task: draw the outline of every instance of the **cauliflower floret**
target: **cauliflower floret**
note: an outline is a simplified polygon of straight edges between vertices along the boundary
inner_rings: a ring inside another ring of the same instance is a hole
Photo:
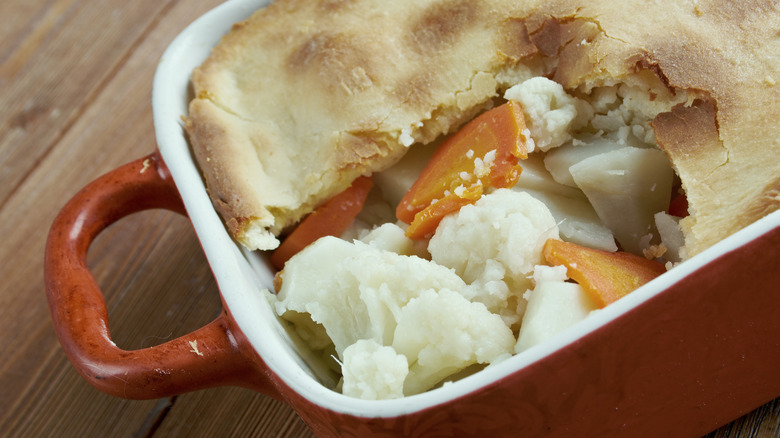
[[[399,226],[393,223],[384,223],[370,231],[358,240],[378,249],[392,252],[403,255],[414,255],[425,258],[427,255],[427,250],[422,242],[418,240],[413,240],[407,237],[404,230]]]
[[[439,290],[445,288],[457,291],[465,290],[466,284],[451,270],[418,257],[401,255],[379,249],[359,241],[351,243],[334,237],[323,237],[288,261],[282,274],[282,285],[276,297],[275,308],[279,315],[303,327],[300,314],[308,314],[313,321],[321,325],[335,346],[336,353],[341,357],[345,348],[360,339],[372,339],[383,345],[390,345],[396,325],[396,319],[402,308],[412,299],[426,289]]]
[[[337,355],[343,361],[344,392],[362,398],[385,398],[399,396],[399,378],[403,383],[403,394],[407,395],[427,390],[444,378],[473,364],[490,363],[511,354],[515,340],[512,332],[498,315],[492,314],[482,303],[471,303],[464,296],[467,286],[451,269],[417,257],[395,254],[359,241],[350,243],[334,237],[326,237],[319,240],[288,261],[282,274],[282,284],[275,301],[276,313],[310,334],[310,338],[321,339],[316,330],[324,330],[332,341]],[[403,379],[408,358],[408,376]]]
[[[543,77],[534,77],[512,87],[505,92],[504,99],[521,102],[526,118],[526,122],[528,126],[536,147],[543,151],[559,146],[571,139],[570,128],[577,118],[578,112],[577,107],[581,106],[574,97],[568,95],[560,84]]]
[[[438,292],[427,290],[411,301],[401,311],[392,346],[398,353],[402,354],[409,360],[410,370],[404,386],[404,394],[409,395],[419,393],[429,389],[446,377],[473,364],[487,364],[511,356],[515,342],[514,335],[498,315],[490,313],[483,304],[470,302],[456,292],[444,289]]]
[[[372,340],[360,340],[344,349],[342,370],[343,376],[342,392],[346,395],[362,399],[374,400],[400,398],[404,396],[403,390],[404,382],[409,371],[408,363],[406,357],[399,354],[390,346],[383,346]]]
[[[475,204],[462,207],[459,211],[444,218],[431,239],[428,248],[434,262],[453,269],[464,281],[470,285],[467,298],[484,303],[490,311],[501,314],[509,326],[517,323],[522,315],[524,300],[519,296],[532,286],[528,276],[532,273],[534,266],[543,263],[542,247],[548,238],[559,238],[558,226],[548,208],[529,194],[505,189],[500,189],[479,199]]]

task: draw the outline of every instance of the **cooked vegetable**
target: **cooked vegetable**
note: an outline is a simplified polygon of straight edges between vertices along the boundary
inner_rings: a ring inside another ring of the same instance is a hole
[[[514,185],[522,169],[518,164],[519,160],[527,157],[526,143],[529,133],[526,127],[522,109],[517,102],[510,101],[482,114],[464,126],[453,135],[445,140],[430,160],[419,177],[397,206],[396,217],[409,225],[417,215],[435,201],[444,198],[449,194],[466,191],[473,193],[485,187],[503,188]],[[436,221],[442,216],[437,214],[428,214],[425,220]]]
[[[654,215],[655,224],[659,234],[663,248],[663,258],[668,261],[674,263],[680,262],[683,258],[681,253],[684,253],[684,237],[679,224],[680,217],[668,214],[664,212],[659,212]]]
[[[603,307],[617,300],[658,276],[664,273],[666,269],[663,264],[626,252],[609,252],[585,247],[560,240],[550,239],[545,243],[543,252],[546,260],[549,264],[566,266],[568,275],[585,289],[599,306]]]
[[[612,231],[603,224],[591,205],[585,198],[571,198],[553,193],[533,190],[523,190],[546,205],[558,224],[559,233],[562,240],[575,243],[580,245],[612,252],[618,250]]]
[[[540,76],[526,80],[507,89],[504,95],[505,99],[519,102],[527,117],[528,126],[533,145],[528,147],[528,153],[537,148],[544,152],[561,145],[571,139],[570,130],[577,124],[578,106],[581,102],[568,94],[560,84],[544,77]]]
[[[668,213],[673,216],[681,217],[685,217],[689,215],[687,197],[683,194],[678,194],[671,199],[670,204],[668,209]]]
[[[334,237],[324,237],[297,254],[283,271],[283,280],[274,305],[278,314],[294,324],[299,335],[315,350],[328,351],[329,339],[336,354],[343,363],[344,391],[361,398],[393,398],[399,396],[399,381],[403,381],[404,395],[425,391],[449,375],[477,363],[485,364],[511,355],[515,341],[513,333],[500,316],[492,313],[481,303],[469,301],[465,296],[468,292],[467,285],[450,269],[418,257],[395,254],[360,241],[350,243]],[[403,355],[408,362],[408,376],[403,361],[398,355]]]
[[[653,232],[653,215],[660,211],[665,211],[669,205],[674,173],[665,153],[657,149],[626,147],[589,157],[570,167],[571,174],[576,184],[585,194],[603,223],[612,230],[616,239],[623,249],[634,254],[641,254],[646,247],[645,237]]]
[[[476,202],[482,195],[483,189],[481,184],[475,184],[467,189],[461,190],[446,195],[443,199],[437,200],[415,215],[414,219],[407,229],[406,234],[409,238],[418,239],[429,237],[434,233],[441,220],[446,216],[452,213],[459,211],[461,207]]]
[[[288,259],[321,237],[328,236],[338,236],[346,229],[360,212],[370,191],[373,184],[369,177],[359,177],[347,189],[333,197],[305,218],[290,234],[271,255],[270,260],[273,266],[278,269],[282,269]]]
[[[451,269],[470,286],[470,299],[484,303],[491,311],[502,316],[507,324],[514,327],[520,322],[525,303],[522,295],[531,285],[530,276],[536,265],[544,263],[542,248],[546,240],[559,237],[556,221],[546,206],[529,194],[505,189],[499,189],[494,192],[484,196],[474,204],[463,207],[460,211],[445,218],[438,227],[428,246],[432,261]]]
[[[392,345],[397,352],[406,356],[410,364],[410,372],[404,384],[404,394],[416,394],[429,389],[450,375],[463,370],[474,364],[487,364],[508,357],[512,354],[515,343],[514,335],[498,315],[489,312],[483,304],[469,301],[461,295],[451,290],[444,289],[437,292],[430,290],[424,291],[401,310]]]
[[[372,339],[362,339],[349,346],[344,350],[342,371],[343,377],[342,393],[349,396],[367,400],[391,399],[403,397],[404,382],[409,372],[409,366],[406,356],[397,353],[391,346],[384,346]]]
[[[549,171],[553,179],[560,184],[570,187],[578,187],[571,173],[570,168],[578,163],[594,156],[620,149],[627,146],[625,144],[621,144],[614,140],[593,135],[578,139],[574,139],[566,144],[548,151],[544,156],[543,161],[545,166]]]
[[[283,271],[281,287],[277,294],[276,310],[285,319],[297,318],[295,314],[304,314],[319,325],[334,344],[336,353],[340,358],[345,348],[361,339],[372,339],[382,345],[391,345],[399,310],[426,289],[438,290],[445,289],[461,291],[466,287],[465,283],[449,269],[420,258],[400,255],[389,251],[382,250],[361,241],[349,242],[327,235],[308,247],[291,259]]]
[[[535,78],[506,90],[507,103],[487,112],[442,141],[409,151],[410,155],[374,179],[388,214],[368,216],[374,197],[367,199],[365,210],[340,237],[321,237],[290,260],[278,277],[275,309],[328,366],[340,365],[342,393],[364,399],[386,399],[415,394],[479,369],[549,338],[666,271],[665,265],[637,256],[661,257],[668,262],[683,249],[677,218],[666,213],[674,178],[668,160],[647,135],[647,119],[621,103],[622,93],[631,98],[631,90],[606,87],[592,103],[566,94],[561,85],[545,78]],[[393,221],[391,210],[407,226]],[[617,252],[616,236],[625,252]]]
[[[528,292],[528,304],[522,322],[515,348],[516,354],[544,341],[582,320],[598,307],[588,293],[579,284],[567,282],[566,266],[540,266],[535,267],[534,274],[534,289]]]

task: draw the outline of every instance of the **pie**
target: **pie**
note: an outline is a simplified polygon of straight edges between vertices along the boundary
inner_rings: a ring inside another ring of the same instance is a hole
[[[627,84],[645,91],[635,106],[653,117],[651,124],[658,147],[665,151],[681,181],[691,215],[680,221],[689,257],[780,207],[780,25],[780,6],[772,1],[660,0],[655,2],[600,0],[511,1],[427,0],[278,0],[232,28],[192,76],[194,92],[185,127],[214,204],[232,235],[249,249],[274,249],[285,231],[360,176],[379,172],[395,164],[410,148],[435,141],[492,106],[508,87],[532,77],[543,76],[558,82],[572,95],[587,97],[600,87]]]

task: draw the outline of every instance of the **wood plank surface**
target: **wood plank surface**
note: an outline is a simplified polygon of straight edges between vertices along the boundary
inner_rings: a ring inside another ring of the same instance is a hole
[[[289,406],[242,388],[217,388],[160,400],[132,401],[106,396],[85,382],[66,359],[52,330],[43,283],[43,251],[49,226],[60,208],[78,189],[105,172],[154,151],[151,101],[152,76],[163,50],[181,29],[220,1],[177,2],[172,0],[7,0],[0,3],[0,135],[0,258],[3,262],[0,286],[0,429],[5,437],[212,437],[216,436],[299,437],[313,436]],[[221,311],[218,290],[188,219],[167,211],[150,211],[133,215],[110,227],[96,240],[89,254],[89,265],[105,293],[114,341],[124,349],[144,348],[183,335],[211,321]],[[712,433],[712,437],[780,436],[780,403],[775,401]]]

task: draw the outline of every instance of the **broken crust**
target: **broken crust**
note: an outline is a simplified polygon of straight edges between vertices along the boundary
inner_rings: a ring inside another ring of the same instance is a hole
[[[259,171],[263,165],[251,148],[241,147],[243,139],[240,135],[240,121],[227,116],[207,100],[194,100],[189,107],[189,117],[185,122],[185,127],[188,132],[195,157],[206,177],[210,197],[215,208],[224,219],[229,232],[234,236],[244,236],[241,240],[252,241],[255,247],[272,247],[276,245],[274,235],[265,232],[255,233],[254,229],[269,229],[275,234],[273,214],[266,209],[259,208],[254,200],[264,197],[258,190],[273,185],[273,181],[268,181],[265,172]]]
[[[277,235],[327,198],[347,187],[355,177],[387,168],[405,153],[404,138],[425,144],[487,108],[510,85],[533,76],[550,76],[572,93],[586,94],[594,87],[626,82],[648,90],[647,114],[660,114],[654,123],[659,145],[666,151],[683,182],[694,215],[683,222],[688,252],[691,256],[778,207],[779,160],[767,160],[780,152],[776,76],[778,70],[778,10],[770,2],[665,1],[650,10],[645,2],[571,1],[544,2],[544,9],[537,9],[538,2],[402,1],[393,2],[280,0],[235,27],[192,77],[197,97],[191,104],[187,128],[212,198],[234,236],[249,248],[274,248]],[[686,103],[668,111],[682,99]]]
[[[771,150],[769,157],[775,157],[780,150],[758,144],[746,145],[734,151],[722,141],[717,123],[715,106],[710,102],[697,99],[691,106],[676,106],[672,111],[658,116],[653,124],[659,146],[669,154],[686,191],[691,214],[680,222],[686,237],[686,250],[689,256],[693,255],[760,218],[780,208],[780,170],[772,158],[763,164],[763,150]]]
[[[327,199],[346,188],[357,176],[383,170],[396,162],[407,151],[408,141],[427,143],[491,106],[500,86],[494,73],[517,61],[518,51],[514,31],[523,31],[498,11],[501,5],[467,1],[429,3],[426,8],[413,1],[382,2],[380,9],[372,2],[305,1],[280,0],[235,26],[191,77],[196,97],[191,103],[186,127],[213,201],[235,237],[249,249],[270,249],[279,244],[275,236]]]

